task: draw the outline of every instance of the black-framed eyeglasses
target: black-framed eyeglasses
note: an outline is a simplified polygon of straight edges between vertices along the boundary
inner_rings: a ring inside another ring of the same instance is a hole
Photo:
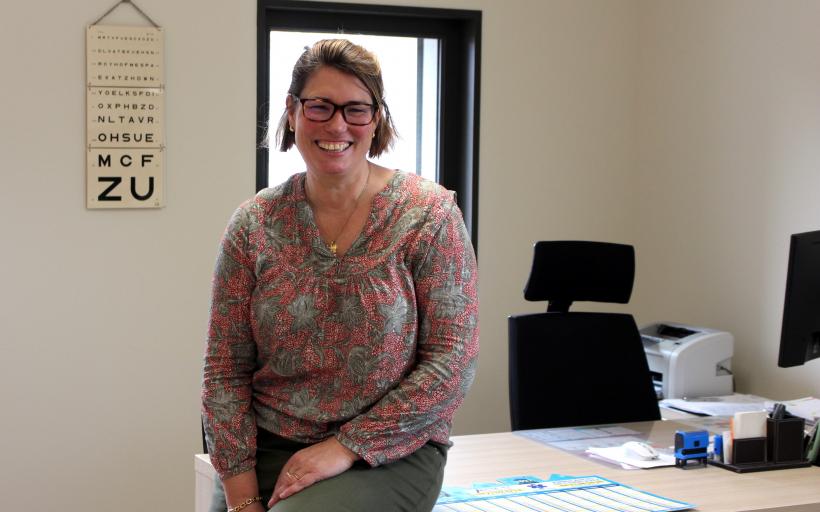
[[[320,122],[324,122],[330,120],[335,114],[337,110],[341,110],[343,118],[348,124],[359,126],[370,124],[375,116],[376,106],[372,104],[359,102],[351,102],[339,105],[322,98],[301,98],[295,95],[291,96],[301,103],[304,116],[311,121]]]

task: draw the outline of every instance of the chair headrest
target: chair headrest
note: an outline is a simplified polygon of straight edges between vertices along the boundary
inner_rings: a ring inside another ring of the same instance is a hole
[[[529,301],[550,301],[549,311],[567,311],[573,301],[589,301],[628,304],[632,292],[635,270],[635,255],[633,246],[613,243],[585,241],[538,241],[534,247],[534,257],[531,272],[524,291],[524,298]]]

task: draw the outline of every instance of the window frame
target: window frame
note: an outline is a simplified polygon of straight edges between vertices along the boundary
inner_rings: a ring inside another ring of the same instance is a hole
[[[439,165],[438,182],[454,192],[474,247],[477,252],[478,215],[479,100],[480,88],[481,11],[295,0],[257,0],[257,140],[261,142],[266,137],[270,105],[269,90],[270,42],[269,32],[273,30],[344,32],[369,34],[436,38],[440,40],[440,76],[439,135],[437,158]],[[256,191],[268,186],[268,148],[258,144],[256,159]]]

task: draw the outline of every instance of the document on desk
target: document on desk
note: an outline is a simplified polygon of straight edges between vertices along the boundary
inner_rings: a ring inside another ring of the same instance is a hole
[[[617,425],[605,425],[603,426],[555,428],[553,429],[538,429],[515,431],[515,434],[540,443],[578,455],[582,455],[590,447],[602,448],[619,446],[628,441],[645,441],[646,436],[636,430]]]
[[[675,423],[681,424],[690,427],[694,430],[706,430],[712,433],[721,433],[731,429],[731,417],[727,416],[696,416],[698,417],[675,419]]]
[[[513,432],[516,434],[541,443],[550,445],[578,441],[587,441],[591,439],[602,439],[613,438],[623,436],[639,436],[640,432],[635,430],[617,425],[607,425],[605,426],[579,427],[573,427],[542,429],[522,430]],[[583,442],[584,449],[589,446],[588,442]]]
[[[694,509],[695,505],[655,495],[597,476],[576,477],[572,476],[555,475],[546,481],[532,476],[500,479],[497,485],[480,484],[471,488],[447,487],[443,488],[433,512],[550,512],[572,510],[578,512],[592,511],[597,512],[668,512]]]
[[[682,399],[664,399],[659,402],[660,406],[679,410],[690,413],[711,416],[732,416],[736,412],[746,412],[764,410],[766,399],[755,395],[741,394],[736,394],[731,395]]]
[[[812,397],[806,397],[797,399],[780,402],[786,406],[786,410],[788,413],[805,419],[807,425],[812,426],[820,417],[820,399]],[[767,401],[766,404],[767,408],[771,409],[775,402],[771,401]]]
[[[615,446],[613,447],[590,447],[587,452],[611,462],[619,464],[626,469],[647,469],[666,466],[673,466],[677,463],[673,454],[659,451],[657,458],[648,460],[637,459],[633,457],[621,446]]]

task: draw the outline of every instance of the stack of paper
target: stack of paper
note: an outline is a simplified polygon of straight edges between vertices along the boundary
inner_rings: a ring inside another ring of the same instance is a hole
[[[741,394],[737,394],[722,396],[676,399],[666,399],[659,402],[660,406],[679,410],[690,413],[711,416],[731,416],[738,412],[747,412],[765,410],[766,399],[755,395]]]

